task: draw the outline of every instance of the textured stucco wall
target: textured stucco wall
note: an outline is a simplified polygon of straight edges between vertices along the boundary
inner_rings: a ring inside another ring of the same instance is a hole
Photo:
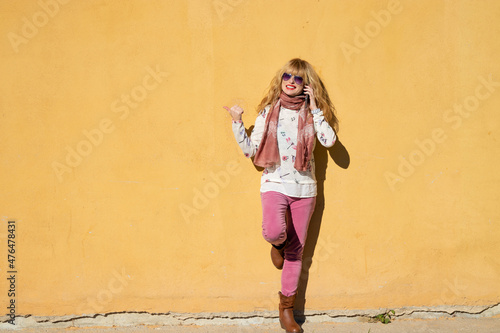
[[[269,247],[260,235],[259,172],[243,157],[232,136],[230,120],[222,106],[238,102],[245,107],[244,121],[248,128],[255,121],[255,108],[276,70],[294,56],[309,60],[321,75],[339,112],[341,146],[316,151],[320,181],[320,206],[311,225],[302,289],[307,285],[306,309],[346,309],[453,304],[479,305],[499,303],[500,267],[499,160],[500,52],[500,1],[316,1],[194,0],[188,1],[28,0],[0,2],[0,205],[1,267],[0,300],[8,305],[7,254],[8,220],[16,220],[16,312],[21,315],[59,315],[121,311],[232,312],[276,309],[280,275],[268,260]]]

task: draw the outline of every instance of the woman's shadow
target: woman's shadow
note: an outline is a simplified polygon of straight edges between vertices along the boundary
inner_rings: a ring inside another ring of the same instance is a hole
[[[325,147],[317,143],[314,152],[315,164],[316,168],[317,192],[316,205],[309,227],[303,255],[303,263],[296,300],[294,308],[297,322],[301,324],[306,321],[304,312],[306,300],[305,298],[309,277],[309,271],[312,264],[315,251],[320,231],[325,204],[324,189],[324,184],[326,177],[326,171],[328,164],[328,154],[339,168],[348,169],[350,162],[350,157],[348,152],[338,137],[335,143],[330,149]]]

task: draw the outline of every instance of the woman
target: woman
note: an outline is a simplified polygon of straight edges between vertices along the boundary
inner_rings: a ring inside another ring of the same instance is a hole
[[[271,260],[278,269],[282,269],[279,314],[281,326],[288,332],[300,332],[302,328],[294,321],[293,310],[302,264],[302,256],[310,220],[314,210],[317,193],[313,152],[317,136],[321,144],[326,147],[330,147],[336,142],[336,134],[330,123],[336,128],[338,121],[334,114],[335,109],[318,75],[309,63],[300,59],[292,59],[279,70],[271,82],[267,93],[258,107],[259,114],[256,120],[251,136],[247,136],[242,119],[243,109],[237,105],[230,108],[224,107],[232,117],[232,127],[236,139],[246,157],[254,157],[254,164],[264,168],[261,180],[261,199],[263,214],[262,233],[266,241],[271,243]]]

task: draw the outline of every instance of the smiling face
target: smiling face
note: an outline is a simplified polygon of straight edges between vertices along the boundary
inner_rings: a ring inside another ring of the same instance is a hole
[[[298,84],[294,81],[296,80],[294,75],[293,75],[287,80],[284,79],[287,77],[283,77],[282,80],[281,87],[283,92],[285,92],[288,96],[293,97],[297,96],[303,93],[304,83]],[[290,74],[294,74],[289,72],[288,72]]]

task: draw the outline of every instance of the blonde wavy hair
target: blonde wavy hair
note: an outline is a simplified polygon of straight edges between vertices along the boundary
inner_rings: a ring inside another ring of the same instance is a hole
[[[262,111],[266,106],[275,104],[278,100],[282,90],[281,87],[283,73],[289,73],[293,75],[300,76],[304,79],[304,85],[308,85],[313,89],[317,105],[323,112],[324,117],[332,126],[338,132],[338,119],[335,114],[335,108],[321,79],[312,66],[306,61],[298,58],[294,58],[286,63],[276,74],[272,80],[268,88],[265,96],[262,100],[257,108],[257,112]]]

